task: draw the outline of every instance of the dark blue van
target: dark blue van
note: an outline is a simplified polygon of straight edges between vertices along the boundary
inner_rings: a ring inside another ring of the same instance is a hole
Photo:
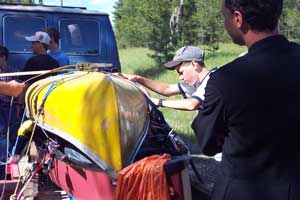
[[[47,27],[55,27],[61,34],[60,47],[69,57],[71,65],[80,62],[89,62],[102,63],[106,66],[105,71],[115,72],[120,71],[120,65],[116,42],[108,14],[102,12],[87,10],[84,8],[50,6],[30,5],[16,5],[0,4],[0,44],[8,48],[10,52],[9,61],[10,65],[19,71],[22,71],[26,60],[32,56],[31,47],[31,42],[26,41],[23,37],[32,35],[37,31],[43,30]]]

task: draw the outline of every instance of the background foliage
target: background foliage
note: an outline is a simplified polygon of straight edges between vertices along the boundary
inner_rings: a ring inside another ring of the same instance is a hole
[[[231,44],[231,40],[223,28],[223,18],[220,11],[220,0],[184,0],[184,5],[181,9],[179,22],[172,34],[170,28],[170,18],[179,4],[180,0],[118,0],[115,7],[114,19],[115,31],[118,43],[122,69],[123,73],[132,73],[142,75],[160,81],[172,83],[178,83],[178,77],[176,72],[166,70],[160,66],[161,62],[170,58],[176,49],[184,45],[195,45],[203,47],[206,53],[206,65],[210,68],[217,66],[219,67],[235,58],[241,53],[246,51],[246,48]],[[296,42],[300,42],[300,0],[284,0],[284,7],[279,26],[280,32]],[[190,126],[196,112],[187,112],[161,108],[169,124],[179,133],[195,141],[193,131]],[[157,94],[152,93],[152,95],[157,96]]]
[[[223,22],[220,10],[220,0],[184,0],[184,5],[180,8],[179,21],[175,32],[171,35],[170,24],[170,19],[175,9],[179,7],[180,0],[118,0],[115,6],[114,21],[115,27],[115,31],[119,47],[123,48],[134,47],[146,47],[153,51],[151,55],[155,59],[158,64],[160,64],[171,58],[174,50],[184,45],[209,45],[207,50],[213,53],[218,50],[220,42],[229,42],[230,40],[223,27]],[[285,0],[283,12],[279,26],[282,34],[286,35],[290,39],[300,41],[300,0]]]

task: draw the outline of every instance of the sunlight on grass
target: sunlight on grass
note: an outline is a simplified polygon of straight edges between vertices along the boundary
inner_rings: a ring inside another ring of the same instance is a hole
[[[178,83],[179,79],[177,74],[175,71],[167,70],[162,67],[155,64],[154,60],[146,55],[151,54],[151,50],[144,48],[132,48],[130,49],[120,49],[119,52],[122,69],[122,73],[132,73],[137,74],[153,79],[160,81],[171,83]],[[197,111],[190,112],[188,111],[182,111],[165,108],[159,108],[162,110],[167,121],[174,130],[179,133],[183,136],[195,141],[195,137],[191,128],[191,124],[193,120],[197,113]],[[242,53],[246,51],[247,48],[231,44],[221,44],[219,49],[214,55],[210,52],[206,53],[206,57],[205,60],[206,66],[210,69],[216,66],[220,67],[238,57]],[[157,94],[151,93],[153,96],[159,97]],[[171,97],[174,98],[181,98],[181,96]]]
[[[205,62],[208,68],[210,69],[214,67],[220,67],[229,62],[234,60],[236,58],[242,53],[247,51],[246,47],[242,47],[237,45],[229,44],[222,44],[221,43],[220,48],[213,56],[211,52],[210,52],[206,54]]]
[[[146,55],[151,53],[151,51],[145,48],[131,48],[129,49],[120,49],[119,51],[120,59],[122,70],[122,72],[127,73],[132,73],[137,70],[145,70],[150,68],[155,67],[155,63],[153,59]]]

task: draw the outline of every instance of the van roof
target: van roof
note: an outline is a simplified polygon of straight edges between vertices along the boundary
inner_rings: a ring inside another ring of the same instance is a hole
[[[41,5],[34,5],[14,4],[10,4],[0,3],[0,10],[12,10],[17,11],[34,12],[32,11],[41,12],[61,13],[84,14],[86,14],[91,15],[89,14],[98,15],[108,15],[107,13],[93,10],[87,10],[86,8],[82,7],[75,7],[61,6]]]

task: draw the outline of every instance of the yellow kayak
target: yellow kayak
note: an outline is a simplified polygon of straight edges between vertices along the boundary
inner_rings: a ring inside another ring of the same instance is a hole
[[[96,72],[75,71],[73,72],[59,75],[40,80],[32,84],[26,92],[26,113],[29,118],[36,121],[39,127],[70,143],[80,150],[81,152],[103,170],[109,170],[118,171],[124,167],[134,152],[137,142],[140,138],[142,133],[149,125],[147,114],[147,103],[136,85],[131,82],[121,78],[107,74]],[[39,109],[41,109],[41,115],[37,114]]]

